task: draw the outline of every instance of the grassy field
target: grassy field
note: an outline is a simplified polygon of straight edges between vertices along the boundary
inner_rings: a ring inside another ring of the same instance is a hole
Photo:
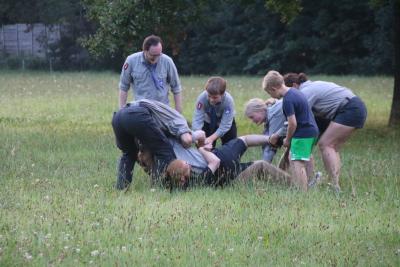
[[[260,181],[250,185],[237,184],[221,189],[199,188],[184,192],[170,192],[161,188],[151,188],[148,179],[139,167],[135,168],[134,183],[126,194],[113,189],[119,152],[115,145],[110,122],[112,113],[117,107],[117,87],[119,75],[114,73],[68,73],[0,72],[0,266],[207,266],[354,266],[400,266],[400,131],[387,128],[394,79],[388,77],[314,76],[309,78],[330,80],[352,88],[366,102],[369,114],[366,127],[351,138],[343,150],[342,195],[336,196],[330,189],[326,181],[306,194]],[[228,87],[236,102],[239,134],[260,133],[263,129],[252,125],[243,117],[243,105],[251,97],[267,97],[261,89],[261,77],[227,77]],[[184,115],[191,120],[195,98],[201,92],[207,77],[181,77],[184,90]],[[260,159],[260,149],[250,149],[244,159]],[[323,169],[316,151],[317,169]]]

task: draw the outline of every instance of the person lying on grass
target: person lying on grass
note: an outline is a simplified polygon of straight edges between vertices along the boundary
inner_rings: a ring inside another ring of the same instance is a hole
[[[246,135],[232,140],[221,146],[210,151],[211,145],[198,147],[185,148],[178,142],[171,138],[169,140],[174,150],[177,159],[171,162],[166,169],[165,185],[171,188],[185,188],[198,185],[213,186],[223,186],[230,183],[234,179],[245,181],[255,177],[282,183],[288,185],[292,184],[292,179],[290,175],[265,161],[261,161],[241,163],[240,159],[248,147],[265,145],[268,141],[269,136],[261,135]],[[154,167],[149,152],[145,150],[139,153],[138,158],[140,163],[148,170]],[[192,135],[198,137],[197,143],[202,143],[201,139],[205,137],[204,132],[202,137]],[[196,131],[197,133],[203,131]]]

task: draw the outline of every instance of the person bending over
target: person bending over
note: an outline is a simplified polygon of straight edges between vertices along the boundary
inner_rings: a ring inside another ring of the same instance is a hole
[[[145,99],[129,103],[118,111],[113,113],[112,124],[117,146],[122,152],[118,165],[116,189],[122,190],[127,187],[132,181],[132,174],[139,150],[139,146],[137,140],[153,153],[158,167],[152,176],[154,180],[164,172],[167,165],[176,158],[173,150],[167,138],[166,134],[178,138],[184,146],[190,146],[192,142],[191,131],[184,117],[179,113],[167,105],[157,101]]]
[[[331,82],[321,81],[310,81],[304,73],[289,73],[284,76],[285,85],[292,87],[297,88],[305,95],[310,107],[312,108],[316,121],[320,130],[320,134],[318,146],[321,153],[325,168],[332,181],[335,190],[339,193],[340,189],[339,180],[341,168],[341,163],[339,151],[343,145],[356,130],[363,128],[367,115],[367,110],[365,105],[362,100],[349,89]]]
[[[286,136],[287,127],[285,124],[286,119],[283,113],[282,108],[282,100],[278,100],[272,104],[268,104],[263,100],[259,98],[253,98],[248,101],[245,106],[245,115],[257,125],[264,124],[264,134],[270,137],[269,143],[263,146],[263,160],[267,161],[271,163],[276,153],[278,148],[282,146],[284,137]],[[283,157],[279,165],[283,169],[285,170],[289,167]]]
[[[205,91],[198,96],[192,122],[192,127],[193,131],[201,130],[205,131],[206,137],[205,144],[212,143],[215,148],[216,141],[219,137],[221,139],[221,143],[223,144],[237,137],[237,130],[234,117],[235,115],[235,107],[233,98],[226,90],[226,81],[220,77],[212,77],[206,82]]]
[[[307,191],[308,187],[308,178],[314,174],[312,158],[312,151],[313,147],[316,142],[319,132],[313,115],[306,98],[301,92],[293,88],[288,88],[284,83],[282,75],[276,71],[269,71],[265,76],[263,80],[262,86],[265,91],[273,97],[278,99],[283,98],[283,111],[288,121],[288,128],[286,137],[283,142],[284,146],[290,148],[290,164],[292,169],[292,173],[295,179],[296,183],[302,190]]]

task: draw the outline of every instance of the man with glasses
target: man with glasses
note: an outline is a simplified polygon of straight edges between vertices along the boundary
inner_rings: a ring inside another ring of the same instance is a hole
[[[127,100],[128,92],[131,86],[134,96],[134,100],[149,99],[158,101],[169,105],[169,87],[174,96],[175,108],[178,112],[182,113],[181,85],[176,66],[170,57],[162,53],[162,41],[160,37],[154,35],[150,35],[144,39],[142,47],[143,51],[132,54],[128,56],[122,68],[119,85],[119,108],[125,107]]]

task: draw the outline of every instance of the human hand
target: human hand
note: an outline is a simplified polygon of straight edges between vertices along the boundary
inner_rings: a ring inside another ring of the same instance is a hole
[[[211,136],[205,139],[205,145],[206,145],[210,144],[211,146],[211,148],[214,141],[213,137],[212,139]]]
[[[269,144],[273,146],[277,146],[278,140],[279,140],[279,136],[276,134],[272,134],[269,138]]]
[[[212,144],[213,143],[207,143],[209,144],[205,144],[202,148],[203,148],[207,151],[211,151],[213,147]]]
[[[196,130],[198,131],[194,131],[192,134],[193,139],[196,141],[198,147],[201,147],[205,145],[205,141],[206,137],[205,132],[202,130]]]
[[[266,100],[265,99],[265,103],[268,107],[268,105],[272,105],[276,103],[275,102],[278,100],[274,98],[270,98]]]
[[[145,150],[143,151],[139,151],[138,154],[138,162],[139,164],[147,174],[150,174],[151,170],[153,166],[153,162],[152,155],[149,150]]]
[[[283,146],[289,148],[290,146],[290,139],[289,141],[286,137],[283,141]]]
[[[185,148],[189,148],[191,146],[192,142],[192,137],[191,133],[188,132],[183,134],[180,137],[180,139],[182,144]]]

